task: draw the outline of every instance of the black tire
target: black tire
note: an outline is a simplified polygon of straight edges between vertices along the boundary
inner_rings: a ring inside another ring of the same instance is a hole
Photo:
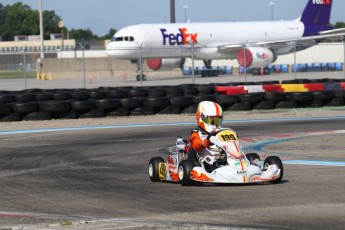
[[[0,95],[0,103],[10,103],[15,101],[15,99],[13,95]]]
[[[150,89],[146,92],[148,93],[148,97],[165,97],[166,95],[166,90],[162,88],[153,88],[151,89]]]
[[[201,85],[197,86],[196,87],[199,93],[199,95],[210,95],[214,94],[215,90],[213,86]]]
[[[191,105],[182,110],[182,113],[185,114],[195,114],[197,110],[198,105],[194,104]]]
[[[55,112],[68,112],[72,109],[71,108],[70,102],[66,101],[42,101],[44,102],[40,102],[39,107],[40,111]]]
[[[128,96],[131,97],[147,97],[147,91],[145,89],[139,88],[137,89],[132,89],[128,91]]]
[[[329,90],[324,90],[326,91],[315,91],[311,93],[313,94],[315,99],[318,99],[324,101],[330,101],[334,96],[334,92]]]
[[[146,107],[163,107],[163,108],[171,104],[168,98],[166,97],[152,97],[150,98],[143,98],[143,106]]]
[[[260,161],[260,158],[258,154],[256,153],[248,153],[247,155],[246,153],[246,157],[249,161],[251,165],[252,164],[256,165],[256,163],[254,162]]]
[[[142,107],[142,100],[138,98],[129,98],[125,99],[121,99],[120,102],[122,106],[122,107],[129,108],[135,108]]]
[[[194,87],[185,87],[181,88],[183,89],[184,96],[192,96],[197,95],[199,94],[198,90]]]
[[[121,105],[119,100],[117,99],[98,99],[100,100],[96,100],[96,104],[97,108],[101,109],[105,109],[108,110],[113,111],[120,107]]]
[[[171,97],[169,98],[170,102],[171,105],[184,106],[189,106],[193,104],[194,102],[192,97],[188,96],[179,96],[177,97]]]
[[[179,181],[182,186],[190,186],[195,185],[196,182],[195,181],[191,179],[191,172],[195,166],[193,162],[194,161],[186,160],[182,160],[179,165],[178,172]]]
[[[180,114],[181,112],[181,107],[179,106],[168,106],[166,107],[157,113],[160,114]]]
[[[334,97],[337,98],[345,98],[345,90],[334,90],[333,93],[334,93]]]
[[[79,114],[79,118],[100,118],[105,117],[105,111],[102,109],[94,109],[86,113],[84,113],[80,115]]]
[[[67,111],[63,111],[51,112],[51,115],[53,119],[65,119],[63,120],[72,119],[78,119],[78,114],[76,110],[69,110]]]
[[[254,110],[268,110],[275,109],[275,102],[271,101],[261,101],[261,102],[253,107]]]
[[[0,104],[0,114],[1,116],[4,115],[8,114],[12,112],[12,110],[11,106],[4,104]]]
[[[21,114],[19,113],[10,113],[0,119],[0,122],[10,122],[21,121],[22,119]]]
[[[252,93],[248,94],[238,95],[239,98],[241,103],[245,103],[248,102],[252,104],[257,104],[264,100],[264,93]]]
[[[31,102],[35,100],[35,96],[33,94],[29,94],[25,93],[26,94],[19,94],[15,96],[15,101],[18,102]]]
[[[40,93],[36,93],[35,96],[35,100],[38,101],[48,101],[52,100],[52,94],[47,92],[38,92]]]
[[[227,109],[227,111],[248,111],[252,110],[252,107],[251,103],[246,102],[244,103],[236,103]]]
[[[194,96],[193,99],[194,104],[198,105],[200,102],[205,101],[209,101],[216,102],[216,100],[214,96],[215,95],[201,95],[199,94],[198,96]]]
[[[279,102],[277,105],[276,103],[276,108],[279,109],[287,109],[298,108],[297,102],[293,101],[283,101]]]
[[[70,92],[55,92],[54,94],[53,92],[52,98],[53,96],[53,100],[67,100],[71,99],[71,95]]]
[[[89,97],[92,99],[101,99],[106,98],[107,95],[106,94],[104,91],[90,91],[89,93]]]
[[[74,99],[82,101],[88,100],[90,97],[88,92],[84,91],[74,91],[76,92],[71,92],[71,96],[73,100]]]
[[[127,90],[110,90],[112,91],[108,91],[106,94],[108,98],[118,98],[116,99],[125,98],[127,95]]]
[[[164,163],[164,162],[163,158],[159,157],[153,157],[155,158],[151,158],[148,164],[148,173],[149,177],[152,182],[159,182],[161,181],[159,176],[160,166],[159,168],[160,163]]]
[[[285,97],[283,93],[279,92],[265,92],[264,95],[264,100],[269,101],[273,101],[277,102],[284,101],[285,99]]]
[[[312,93],[308,92],[290,92],[292,93],[287,93],[286,96],[286,100],[288,101],[305,102],[309,101],[309,102],[314,100],[314,97]]]
[[[129,116],[130,114],[130,109],[128,108],[118,108],[118,109],[114,111],[107,114],[107,116],[111,117],[116,116]]]
[[[51,120],[52,118],[51,114],[48,112],[33,112],[28,114],[22,117],[24,118],[21,120],[28,121],[36,121],[47,120]]]
[[[276,156],[270,156],[266,158],[264,162],[264,170],[266,170],[269,165],[274,165],[274,164],[278,166],[278,167],[281,171],[280,172],[280,176],[276,179],[272,181],[269,182],[272,183],[278,183],[282,180],[283,176],[283,166],[282,162],[280,158]]]
[[[72,109],[79,111],[81,110],[82,111],[90,111],[96,107],[96,106],[93,102],[89,101],[70,101]]]
[[[12,106],[13,111],[19,113],[29,113],[38,111],[38,107],[37,103],[33,102],[29,102],[25,103],[13,103]]]
[[[183,90],[181,89],[183,88],[177,87],[172,87],[170,88],[166,88],[166,93],[167,97],[176,97],[183,96],[184,94]]]
[[[334,99],[330,99],[332,100],[325,105],[325,106],[330,107],[344,106],[345,105],[344,98],[332,98]]]
[[[136,108],[131,111],[131,115],[141,115],[145,116],[150,115],[154,115],[155,113],[155,109],[152,107],[138,107],[140,108]]]

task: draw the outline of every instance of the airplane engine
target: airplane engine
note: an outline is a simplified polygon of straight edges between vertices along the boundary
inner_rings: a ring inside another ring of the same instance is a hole
[[[249,48],[241,49],[237,54],[237,59],[239,64],[243,67],[243,66],[250,67],[263,67],[276,61],[277,57],[277,55],[271,50],[267,48],[261,47],[247,47]]]
[[[185,60],[181,58],[169,58],[167,59],[149,59],[147,60],[147,64],[150,69],[155,71],[158,70],[170,70],[178,68],[182,68],[184,64]]]

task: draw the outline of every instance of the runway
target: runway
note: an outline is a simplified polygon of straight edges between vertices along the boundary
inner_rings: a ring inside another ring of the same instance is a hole
[[[148,126],[128,126],[99,129],[91,128],[49,131],[45,130],[25,133],[2,134],[0,161],[0,224],[1,228],[23,226],[27,229],[79,229],[154,228],[207,229],[212,228],[219,229],[232,227],[243,229],[323,229],[327,228],[344,229],[345,199],[343,195],[345,167],[285,164],[283,182],[275,185],[227,186],[216,186],[210,185],[186,187],[171,183],[151,183],[147,174],[147,163],[152,156],[164,156],[158,150],[173,145],[177,135],[187,136],[194,126],[189,122],[167,126],[156,125]],[[318,138],[328,136],[324,133],[315,133],[322,131],[345,130],[344,117],[305,121],[291,119],[286,120],[247,122],[231,122],[231,127],[237,131],[247,147],[269,137],[279,137],[305,133],[306,132],[316,134],[304,139],[309,151],[292,155],[281,154],[283,160],[299,159],[310,160],[319,160],[320,145],[327,149],[327,161],[340,162],[345,160],[336,154],[332,155],[332,143],[319,144]],[[333,149],[342,148],[345,139],[343,134],[327,134],[337,136]],[[260,149],[260,155],[270,153],[267,146]],[[292,147],[295,140],[289,140]],[[274,145],[279,149],[279,143]]]

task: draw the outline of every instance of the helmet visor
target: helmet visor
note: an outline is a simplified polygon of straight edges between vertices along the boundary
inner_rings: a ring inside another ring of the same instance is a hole
[[[202,121],[207,124],[209,125],[220,126],[222,125],[223,117],[221,116],[202,116]]]

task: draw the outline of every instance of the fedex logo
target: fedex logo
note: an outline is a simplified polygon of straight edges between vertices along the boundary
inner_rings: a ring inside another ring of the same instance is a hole
[[[331,4],[331,0],[313,0],[313,4],[328,5],[330,5]]]
[[[168,44],[172,46],[175,45],[182,45],[189,44],[192,42],[195,44],[199,43],[197,41],[198,33],[188,33],[188,30],[185,28],[179,28],[179,33],[176,34],[172,33],[168,33],[166,29],[160,29],[162,34],[163,40],[163,45],[167,45]]]
[[[262,54],[257,53],[257,59],[268,59],[269,57],[270,56],[266,53],[262,53]]]

